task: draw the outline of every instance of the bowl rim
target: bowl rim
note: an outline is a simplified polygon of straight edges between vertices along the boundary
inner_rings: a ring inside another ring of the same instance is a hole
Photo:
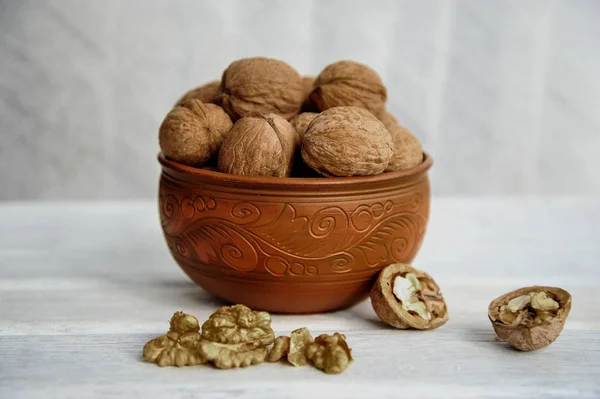
[[[336,177],[318,177],[314,178],[296,177],[275,177],[251,176],[228,174],[222,172],[188,166],[167,158],[161,151],[158,155],[158,160],[164,169],[170,169],[183,174],[203,179],[207,179],[216,180],[222,183],[237,184],[245,185],[250,184],[266,187],[272,186],[273,187],[294,187],[300,185],[307,187],[314,187],[351,186],[363,184],[381,183],[419,175],[428,171],[431,167],[433,163],[433,159],[427,152],[423,152],[423,161],[417,166],[407,169],[391,172],[384,172],[376,175],[364,176]]]

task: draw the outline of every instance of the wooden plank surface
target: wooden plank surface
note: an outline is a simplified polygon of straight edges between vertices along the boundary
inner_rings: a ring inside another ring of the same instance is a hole
[[[450,322],[437,330],[425,332],[393,330],[378,322],[368,301],[348,310],[326,314],[299,316],[274,315],[272,325],[278,334],[306,325],[315,334],[338,331],[345,333],[354,350],[355,362],[343,375],[329,376],[309,367],[295,368],[281,364],[265,364],[241,370],[223,371],[203,366],[182,369],[162,368],[141,361],[141,348],[148,339],[165,332],[173,310],[185,310],[203,320],[221,303],[191,283],[170,258],[160,232],[155,202],[75,203],[5,203],[0,205],[0,398],[216,397],[316,397],[338,398],[390,397],[465,398],[499,397],[600,397],[600,311],[597,297],[600,286],[600,201],[593,199],[561,198],[518,198],[472,199],[453,198],[434,200],[428,235],[415,265],[431,273],[439,283],[449,304]],[[534,353],[520,353],[497,341],[485,313],[490,300],[517,287],[535,284],[559,285],[573,293],[573,307],[563,333],[552,346]]]

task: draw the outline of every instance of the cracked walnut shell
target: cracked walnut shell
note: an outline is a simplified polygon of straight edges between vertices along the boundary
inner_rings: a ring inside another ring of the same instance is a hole
[[[192,98],[173,108],[166,116],[159,129],[159,142],[161,150],[166,157],[190,166],[201,166],[217,155],[220,146],[225,136],[233,126],[231,119],[219,106],[212,104],[207,104]]]
[[[519,289],[505,294],[491,302],[488,309],[488,316],[498,337],[521,351],[533,351],[550,345],[561,333],[571,307],[571,295],[563,289],[555,287],[533,286]]]
[[[447,307],[438,285],[429,275],[406,264],[392,264],[383,269],[380,273],[371,291],[371,302],[374,310],[382,321],[394,327],[401,329],[413,328],[424,330],[436,328],[446,323],[448,319]]]
[[[293,164],[294,152],[299,139],[294,127],[286,120],[279,115],[252,113],[237,121],[223,142],[219,153],[218,164],[220,172],[239,175],[284,177],[290,175]]]
[[[285,119],[289,119],[299,112],[303,99],[303,88],[302,77],[293,68],[283,61],[262,57],[240,59],[233,62],[223,73],[219,90],[217,100],[234,121],[241,118],[251,112],[272,113],[280,115]]]
[[[350,106],[331,108],[321,113],[310,124],[303,140],[301,153],[305,163],[318,172],[326,176],[340,176],[373,175],[383,172],[387,166],[392,156],[392,138],[382,122],[366,110],[358,107]]]
[[[366,65],[352,61],[343,60],[329,65],[319,74],[314,83],[314,89],[310,96],[310,100],[315,103],[320,111],[339,106],[357,106],[367,109],[375,115],[379,115],[384,111],[387,98],[387,90],[381,78],[377,72]]]
[[[380,119],[392,137],[393,150],[393,154],[385,171],[387,172],[399,170],[408,169],[418,165],[423,162],[423,152],[421,144],[417,138],[406,128],[398,123],[397,119],[386,111]]]
[[[194,88],[185,93],[176,103],[175,106],[180,105],[186,101],[190,99],[196,99],[201,101],[204,103],[216,103],[216,98],[219,88],[220,84],[220,80],[215,80]]]

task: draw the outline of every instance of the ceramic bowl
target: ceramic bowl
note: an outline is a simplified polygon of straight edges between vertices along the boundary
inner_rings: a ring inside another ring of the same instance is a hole
[[[161,154],[158,159],[162,166],[159,191],[160,220],[166,241],[174,259],[188,276],[205,290],[229,302],[244,304],[254,309],[282,313],[306,313],[330,311],[353,305],[366,297],[379,271],[387,265],[397,262],[410,263],[416,255],[424,236],[429,216],[430,188],[427,172],[433,163],[426,153],[422,163],[412,169],[364,177],[326,178],[284,178],[229,175],[212,170],[189,167],[167,159]]]

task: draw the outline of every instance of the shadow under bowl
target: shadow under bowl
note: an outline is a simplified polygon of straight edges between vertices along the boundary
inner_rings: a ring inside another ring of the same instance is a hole
[[[430,187],[427,173],[433,162],[427,153],[421,164],[411,169],[372,176],[325,178],[285,178],[230,175],[207,169],[192,168],[158,155],[162,169],[159,188],[159,208],[161,224],[167,244],[174,259],[189,277],[208,292],[229,302],[244,304],[254,309],[280,313],[309,313],[330,311],[350,306],[366,298],[379,270],[392,263],[410,263],[418,252],[425,233],[429,215]]]

